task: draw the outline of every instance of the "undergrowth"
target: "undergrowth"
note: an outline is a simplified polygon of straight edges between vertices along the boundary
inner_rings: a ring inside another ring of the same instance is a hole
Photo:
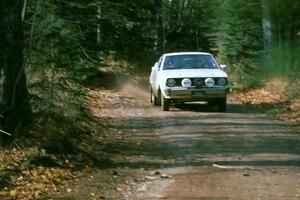
[[[30,199],[30,195],[37,191],[43,193],[51,191],[68,180],[77,177],[77,172],[81,173],[86,171],[90,171],[103,163],[110,162],[99,152],[95,153],[97,146],[101,145],[102,134],[106,131],[105,127],[93,117],[90,110],[86,107],[85,102],[90,92],[89,87],[93,87],[93,81],[89,86],[88,82],[94,79],[103,84],[109,84],[107,75],[115,77],[115,79],[125,78],[131,70],[132,66],[128,63],[124,61],[120,61],[111,57],[105,57],[100,65],[88,66],[87,68],[92,70],[87,73],[84,66],[74,74],[74,70],[53,67],[47,68],[39,68],[28,72],[28,87],[31,98],[31,103],[33,114],[32,124],[24,130],[22,134],[16,136],[15,140],[8,146],[4,147],[0,147],[0,199],[9,199],[14,198],[16,194],[22,196],[22,199]],[[27,188],[28,183],[33,184],[41,188],[35,191]],[[46,177],[44,183],[40,183],[39,176]],[[53,184],[48,184],[59,178],[63,181]],[[101,88],[101,85],[94,86]],[[18,190],[24,193],[16,192]]]
[[[300,57],[298,56],[300,53],[300,48],[293,46],[284,44],[280,44],[273,47],[266,51],[265,55],[262,55],[262,58],[256,62],[252,64],[251,70],[246,70],[245,66],[241,66],[237,63],[235,67],[231,67],[228,69],[231,79],[231,85],[234,90],[238,91],[242,91],[250,89],[263,87],[264,81],[274,79],[283,78],[290,83],[288,90],[292,90],[294,91],[289,93],[293,96],[299,95],[299,92],[295,88],[299,87],[300,75],[299,71],[300,67]]]

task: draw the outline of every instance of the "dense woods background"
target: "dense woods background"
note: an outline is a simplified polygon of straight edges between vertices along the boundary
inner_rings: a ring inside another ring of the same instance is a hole
[[[97,76],[100,68],[107,67],[112,60],[119,62],[133,73],[147,74],[154,61],[161,53],[173,51],[206,51],[214,53],[220,62],[228,64],[228,70],[232,77],[232,84],[234,88],[239,89],[258,84],[264,76],[287,75],[294,78],[300,67],[299,57],[300,29],[300,2],[291,0],[175,0],[146,0],[142,1],[128,0],[22,0],[6,0],[0,2],[0,33],[1,37],[0,68],[0,129],[13,134],[18,133],[18,128],[28,124],[32,110],[35,116],[43,116],[45,120],[39,120],[49,126],[53,123],[58,122],[66,129],[72,124],[86,131],[88,124],[80,125],[76,122],[82,114],[82,102],[86,92],[81,86],[87,82],[91,77]]]

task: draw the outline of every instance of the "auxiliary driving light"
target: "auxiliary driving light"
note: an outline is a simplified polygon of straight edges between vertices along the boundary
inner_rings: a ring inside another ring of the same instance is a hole
[[[205,85],[208,87],[212,87],[216,84],[215,83],[214,79],[210,78],[206,78],[208,79],[205,79]]]
[[[184,79],[183,79],[181,83],[182,83],[182,86],[186,88],[191,87],[192,83],[191,79],[186,78]]]

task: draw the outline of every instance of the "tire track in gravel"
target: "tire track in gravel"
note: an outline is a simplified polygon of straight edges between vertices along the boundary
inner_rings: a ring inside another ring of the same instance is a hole
[[[138,99],[145,104],[145,108],[142,121],[139,116],[131,116],[129,120],[141,127],[147,127],[151,123],[150,129],[158,139],[157,143],[164,143],[165,151],[154,151],[155,156],[164,158],[161,166],[154,169],[172,178],[165,179],[158,178],[148,184],[146,189],[138,194],[137,199],[260,199],[300,199],[300,142],[299,131],[283,122],[271,118],[261,112],[235,102],[230,102],[228,112],[224,113],[215,112],[213,108],[208,108],[204,105],[190,104],[173,108],[170,112],[162,112],[158,108],[148,107],[146,95]]]
[[[112,121],[107,125],[119,132],[121,139],[111,140],[107,145],[107,149],[114,150],[110,155],[114,160],[114,169],[126,168],[133,173],[143,168],[143,173],[139,176],[139,180],[130,180],[131,188],[124,192],[124,199],[270,199],[300,199],[300,142],[299,131],[283,122],[271,118],[261,112],[232,101],[229,102],[228,111],[224,113],[216,112],[214,108],[210,108],[205,105],[197,104],[178,105],[171,108],[171,112],[163,112],[157,107],[150,106],[147,91],[139,88],[132,84],[126,84],[118,95],[118,103],[113,107],[104,108],[97,118],[101,119],[109,117]]]

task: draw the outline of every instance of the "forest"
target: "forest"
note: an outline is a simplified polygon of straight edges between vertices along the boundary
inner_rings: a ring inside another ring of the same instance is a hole
[[[41,108],[36,108],[42,112],[49,112],[53,104],[57,99],[61,90],[66,90],[76,96],[84,95],[84,91],[80,90],[80,85],[96,74],[99,68],[107,65],[107,58],[126,61],[134,73],[148,73],[153,62],[161,53],[176,51],[206,51],[215,54],[220,62],[226,63],[233,78],[233,88],[239,88],[248,87],[248,83],[259,82],[257,75],[281,75],[286,74],[293,76],[298,71],[299,63],[299,45],[300,29],[299,12],[300,3],[295,1],[263,0],[216,0],[212,1],[204,0],[157,0],[135,1],[127,0],[103,1],[99,0],[71,1],[54,0],[44,1],[39,0],[27,1],[5,1],[1,3],[2,14],[1,21],[1,82],[1,126],[4,131],[14,134],[17,128],[27,123],[34,108],[41,107],[41,102],[46,101]],[[66,82],[70,81],[75,87],[64,87],[60,81],[62,79]],[[42,90],[43,94],[35,91]]]
[[[124,80],[133,77],[148,77],[152,65],[162,53],[182,51],[200,51],[213,53],[219,63],[227,64],[233,91],[244,91],[261,86],[266,79],[283,77],[293,98],[300,98],[300,92],[296,89],[300,82],[299,76],[300,62],[300,1],[288,0],[147,0],[140,1],[128,0],[4,0],[0,2],[0,128],[0,142],[2,146],[20,144],[29,145],[34,142],[54,151],[68,152],[73,148],[68,138],[75,133],[92,133],[97,131],[97,126],[90,116],[84,106],[85,99],[89,94],[88,86],[96,79],[111,80],[107,76],[119,77]],[[241,95],[245,102],[253,100]],[[99,73],[104,68],[111,73]],[[69,143],[70,149],[64,149]],[[2,183],[0,175],[0,188]]]

